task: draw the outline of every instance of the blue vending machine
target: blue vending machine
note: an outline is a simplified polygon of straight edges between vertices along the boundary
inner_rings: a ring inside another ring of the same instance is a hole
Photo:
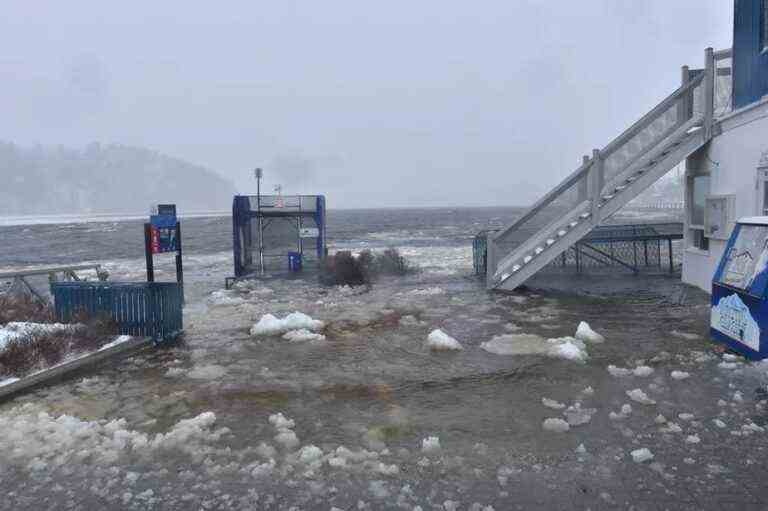
[[[735,226],[714,276],[712,286],[711,318],[710,322],[712,338],[721,342],[750,359],[768,359],[768,217],[752,217],[739,220]]]

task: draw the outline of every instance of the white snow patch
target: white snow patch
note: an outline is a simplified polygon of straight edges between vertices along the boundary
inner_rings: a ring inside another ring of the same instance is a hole
[[[431,437],[423,438],[421,448],[422,452],[432,452],[440,450],[441,448],[439,437],[433,436],[429,436]]]
[[[713,424],[719,428],[723,429],[723,428],[727,427],[726,423],[721,420],[716,418],[712,420]]]
[[[625,377],[633,374],[632,370],[625,368],[619,367],[614,365],[610,365],[606,368],[610,374],[615,377]]]
[[[596,343],[600,343],[604,342],[605,338],[600,334],[594,331],[587,322],[581,321],[578,326],[574,337],[582,341]]]
[[[0,381],[0,387],[6,386],[16,382],[20,379],[16,377],[11,377],[1,380]]]
[[[541,399],[543,405],[549,408],[556,409],[561,409],[565,408],[566,405],[557,401],[544,397]]]
[[[221,290],[212,292],[208,299],[209,303],[214,306],[238,306],[247,302],[242,297],[234,296],[234,295],[229,291]]]
[[[300,329],[296,330],[292,330],[285,333],[282,338],[291,342],[305,342],[309,341],[313,342],[317,342],[326,340],[326,336],[322,334],[316,333],[306,329]]]
[[[694,419],[695,418],[694,414],[688,413],[680,413],[679,415],[678,413],[678,418],[685,421],[690,421]]]
[[[282,413],[277,413],[269,416],[268,421],[277,429],[291,429],[295,427],[295,420],[286,418]]]
[[[696,340],[702,338],[697,334],[689,333],[676,330],[672,330],[670,333],[672,336],[687,340]]]
[[[566,418],[569,425],[572,426],[576,426],[588,423],[597,410],[594,408],[582,408],[581,403],[577,402],[573,405],[568,407],[563,413]]]
[[[646,377],[651,375],[654,371],[654,369],[648,366],[642,365],[637,367],[632,371],[635,376],[642,377]]]
[[[427,345],[433,350],[440,351],[463,350],[463,347],[457,340],[450,336],[440,329],[435,329],[427,336]]]
[[[623,404],[619,413],[613,412],[608,413],[611,420],[622,420],[629,416],[632,411],[632,407],[628,404]]]
[[[261,318],[258,323],[253,326],[250,332],[251,336],[265,336],[283,334],[292,330],[298,330],[305,329],[311,331],[317,331],[322,329],[325,325],[323,321],[316,320],[305,314],[300,312],[294,312],[281,319],[271,314],[264,314]]]
[[[698,435],[692,434],[694,435],[689,435],[685,438],[685,442],[688,443],[692,444],[696,444],[700,443],[700,439]]]
[[[548,353],[549,356],[583,363],[589,358],[583,342],[578,339],[570,337],[562,337],[564,338],[549,339],[548,341],[552,346]]]
[[[542,426],[543,430],[553,432],[559,433],[563,433],[569,431],[570,425],[565,420],[558,418],[548,418],[544,420]]]
[[[639,403],[647,405],[655,405],[656,401],[649,398],[647,394],[643,391],[638,388],[628,391],[626,391],[626,395],[631,399]]]
[[[681,380],[686,379],[690,377],[690,373],[684,371],[674,370],[670,373],[670,374],[673,379],[677,380]]]
[[[654,458],[653,453],[647,448],[642,448],[631,451],[632,460],[636,463],[642,463],[650,460]]]
[[[433,296],[438,295],[445,294],[445,290],[439,287],[431,287],[427,288],[421,288],[412,290],[407,293],[411,295],[424,296]]]
[[[84,327],[80,324],[43,323],[23,322],[9,322],[4,327],[0,327],[0,351],[3,350],[8,343],[15,340],[19,340],[34,334],[54,334],[62,332],[74,332]]]
[[[103,345],[99,349],[99,351],[105,350],[126,342],[130,341],[133,337],[126,335],[121,335],[116,338],[112,341]]]

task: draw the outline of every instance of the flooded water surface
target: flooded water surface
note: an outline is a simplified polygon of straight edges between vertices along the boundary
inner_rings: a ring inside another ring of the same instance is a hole
[[[1,509],[249,509],[302,510],[429,509],[478,511],[520,509],[715,509],[734,503],[757,509],[765,504],[766,366],[721,353],[708,339],[708,296],[679,283],[678,276],[565,276],[536,279],[528,289],[514,294],[490,294],[472,274],[471,238],[478,230],[501,225],[515,210],[451,210],[340,211],[329,216],[332,250],[396,247],[422,270],[409,276],[380,278],[370,289],[320,286],[314,277],[252,281],[227,292],[222,283],[231,272],[230,231],[228,218],[192,219],[185,223],[187,298],[184,341],[175,346],[151,350],[0,405],[0,482],[5,494]],[[0,268],[91,261],[104,263],[115,280],[143,278],[140,222],[128,221],[0,227]],[[172,279],[171,260],[161,262],[159,276]]]

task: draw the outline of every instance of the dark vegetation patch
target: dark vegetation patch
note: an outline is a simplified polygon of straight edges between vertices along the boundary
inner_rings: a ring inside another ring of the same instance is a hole
[[[353,286],[370,285],[378,279],[384,276],[401,276],[416,272],[418,268],[413,265],[394,248],[389,248],[378,254],[366,249],[356,256],[350,251],[340,251],[326,258],[320,277],[321,282],[326,285],[344,285]]]
[[[0,353],[0,375],[4,377],[12,376],[21,377],[31,372],[57,364],[71,353],[94,351],[111,340],[118,332],[117,324],[109,316],[103,315],[90,317],[83,312],[73,315],[71,328],[51,331],[43,328],[33,329],[28,333],[7,343]],[[45,305],[29,297],[0,297],[0,325],[12,322],[55,323],[55,314],[50,305]]]

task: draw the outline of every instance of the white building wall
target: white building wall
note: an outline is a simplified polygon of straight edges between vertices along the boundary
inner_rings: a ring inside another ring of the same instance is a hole
[[[757,187],[757,168],[762,156],[768,149],[768,100],[763,100],[730,115],[721,121],[722,133],[712,139],[710,143],[688,159],[686,173],[710,172],[710,195],[735,195],[735,210],[734,219],[761,214]],[[710,239],[707,252],[694,247],[689,225],[691,204],[689,190],[686,190],[685,247],[683,257],[682,280],[711,293],[711,281],[726,244],[724,240]]]

